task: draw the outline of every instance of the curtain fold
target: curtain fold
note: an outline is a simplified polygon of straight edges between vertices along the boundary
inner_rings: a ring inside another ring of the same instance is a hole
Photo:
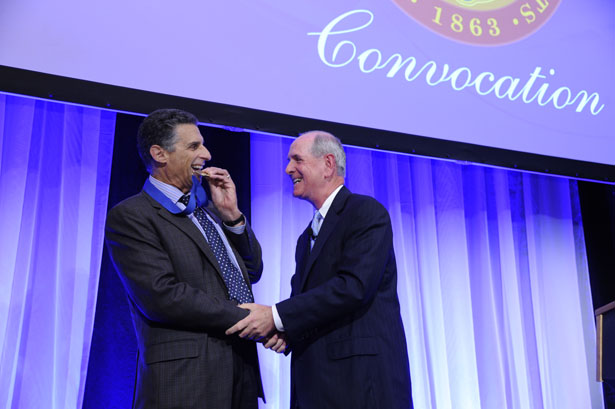
[[[409,156],[346,146],[348,170],[346,184],[352,192],[372,195],[386,206],[391,215],[399,276],[398,287],[409,352],[414,403],[416,409],[558,409],[603,408],[601,386],[595,380],[595,334],[589,282],[576,182],[568,179]],[[293,198],[291,180],[284,173],[286,157],[292,139],[251,134],[252,225],[263,246],[265,273],[255,288],[256,302],[270,305],[289,296],[296,240],[312,218],[311,204]],[[259,348],[269,408],[286,408],[289,401],[289,359]]]
[[[81,407],[94,315],[102,249],[115,124],[115,113],[106,111],[4,94],[0,94],[0,214],[2,233],[0,239],[0,408],[72,408]]]

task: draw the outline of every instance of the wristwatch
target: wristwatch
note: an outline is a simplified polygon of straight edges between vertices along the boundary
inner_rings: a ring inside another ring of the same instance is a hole
[[[243,222],[245,222],[245,217],[242,213],[240,216],[240,217],[234,220],[230,221],[223,221],[223,224],[228,227],[233,227]]]

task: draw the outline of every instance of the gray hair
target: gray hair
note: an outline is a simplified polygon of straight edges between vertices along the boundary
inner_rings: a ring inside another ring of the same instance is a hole
[[[310,131],[316,133],[310,151],[313,156],[317,157],[321,157],[327,154],[332,154],[335,158],[337,174],[339,176],[345,177],[346,173],[346,156],[340,140],[330,133],[323,131]]]

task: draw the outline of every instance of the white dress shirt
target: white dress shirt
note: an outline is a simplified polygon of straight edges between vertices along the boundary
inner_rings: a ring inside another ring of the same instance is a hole
[[[335,189],[327,198],[323,204],[320,209],[317,210],[323,218],[321,225],[324,223],[324,220],[330,208],[332,203],[336,196],[343,186],[341,185]],[[272,305],[272,311],[273,317],[276,328],[278,331],[283,332],[284,330],[284,326],[279,315],[277,311],[276,305]]]

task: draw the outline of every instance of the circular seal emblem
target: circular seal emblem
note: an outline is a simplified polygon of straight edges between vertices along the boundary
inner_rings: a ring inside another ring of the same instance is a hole
[[[431,30],[445,37],[469,44],[491,46],[512,43],[532,34],[547,22],[558,6],[561,0],[393,0],[404,12]]]

